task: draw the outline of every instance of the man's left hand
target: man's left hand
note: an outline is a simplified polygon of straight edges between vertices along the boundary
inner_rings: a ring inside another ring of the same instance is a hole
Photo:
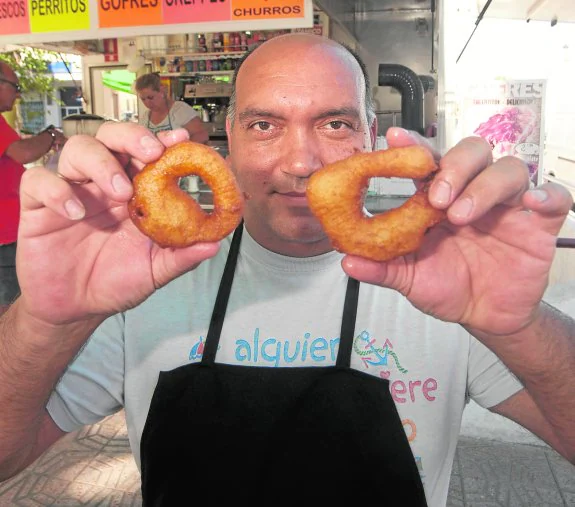
[[[439,169],[429,190],[429,199],[432,205],[447,212],[447,219],[430,230],[425,236],[421,247],[414,253],[383,263],[376,262],[355,256],[346,256],[343,261],[344,271],[358,280],[392,288],[404,294],[415,307],[442,320],[454,322],[493,335],[504,335],[514,333],[529,325],[536,317],[540,302],[548,282],[549,273],[555,252],[557,235],[573,203],[570,193],[560,185],[548,183],[534,189],[529,188],[529,174],[526,165],[516,157],[504,157],[493,164],[490,146],[480,136],[463,139],[439,160]],[[387,138],[389,147],[405,146],[412,144],[426,144],[426,140],[416,134],[399,129],[390,129]]]

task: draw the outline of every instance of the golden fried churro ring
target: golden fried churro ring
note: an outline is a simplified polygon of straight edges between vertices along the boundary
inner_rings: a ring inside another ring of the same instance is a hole
[[[199,242],[212,242],[221,240],[235,229],[241,221],[243,208],[243,197],[235,178],[222,157],[210,147],[190,141],[186,141],[168,148],[156,162],[147,165],[133,178],[134,194],[128,204],[129,216],[139,230],[162,247],[184,247]],[[196,200],[179,187],[179,178],[193,174],[199,176],[212,189],[214,209],[210,214],[204,211]]]
[[[307,188],[307,196],[311,211],[317,217],[336,250],[378,261],[385,261],[413,252],[418,249],[427,230],[445,218],[445,212],[432,207],[427,197],[430,176],[438,169],[431,153],[419,145],[366,153],[359,153],[337,162],[325,166],[311,176]],[[371,177],[397,177],[423,180],[428,179],[424,185],[401,206],[370,217],[363,212],[364,197]]]

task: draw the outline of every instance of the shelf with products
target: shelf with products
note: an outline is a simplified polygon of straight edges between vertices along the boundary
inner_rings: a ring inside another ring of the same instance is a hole
[[[240,59],[244,56],[245,51],[214,52],[206,52],[202,53],[184,50],[179,51],[169,51],[147,52],[143,53],[144,58],[150,61],[157,58],[171,59],[180,58],[186,61],[213,59],[225,59],[229,58],[236,59]]]
[[[288,29],[272,30],[202,33],[179,34],[138,37],[136,41],[137,49],[144,58],[151,60],[158,58],[180,58],[196,60],[208,57],[213,59],[222,58],[241,58],[245,52],[274,37],[290,32],[289,28]]]
[[[235,71],[199,71],[193,72],[159,72],[160,77],[173,77],[190,78],[194,78],[198,76],[216,76],[220,75],[225,76],[232,76]]]
[[[197,74],[218,75],[231,75],[240,62],[240,58],[234,58],[229,56],[215,57],[205,52],[200,58],[189,58],[181,56],[159,57],[153,59],[151,63],[153,72],[157,72],[163,75],[177,75],[186,74],[193,75]]]

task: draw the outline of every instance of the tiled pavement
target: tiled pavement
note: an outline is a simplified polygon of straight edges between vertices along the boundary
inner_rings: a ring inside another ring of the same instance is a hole
[[[141,505],[139,474],[131,455],[122,412],[75,434],[69,435],[59,442],[27,470],[0,486],[0,507],[41,507],[45,506],[70,507],[84,506],[95,507],[135,507]],[[453,470],[447,507],[556,507],[575,507],[575,467],[547,447],[506,443],[462,437],[459,443]]]

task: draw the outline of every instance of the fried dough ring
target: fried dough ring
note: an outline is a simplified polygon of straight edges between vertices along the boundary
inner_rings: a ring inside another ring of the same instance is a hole
[[[177,248],[191,245],[198,242],[213,242],[221,240],[235,229],[241,221],[243,208],[243,197],[234,176],[227,166],[225,161],[214,149],[188,140],[166,149],[162,156],[155,162],[147,165],[133,178],[134,194],[128,204],[129,216],[138,229],[160,246]],[[180,178],[192,174],[200,176],[213,192],[214,210],[210,213],[206,213],[195,200],[179,187],[178,182]]]
[[[363,201],[370,177],[397,177],[419,179],[427,178],[438,168],[431,154],[420,145],[400,148],[393,148],[382,151],[355,154],[346,159],[327,165],[312,175],[307,186],[307,197],[311,211],[318,218],[335,249],[343,253],[356,255],[378,261],[386,261],[412,252],[418,249],[426,231],[445,217],[445,212],[432,207],[427,198],[427,184],[399,207],[371,217],[365,215],[363,211]]]

